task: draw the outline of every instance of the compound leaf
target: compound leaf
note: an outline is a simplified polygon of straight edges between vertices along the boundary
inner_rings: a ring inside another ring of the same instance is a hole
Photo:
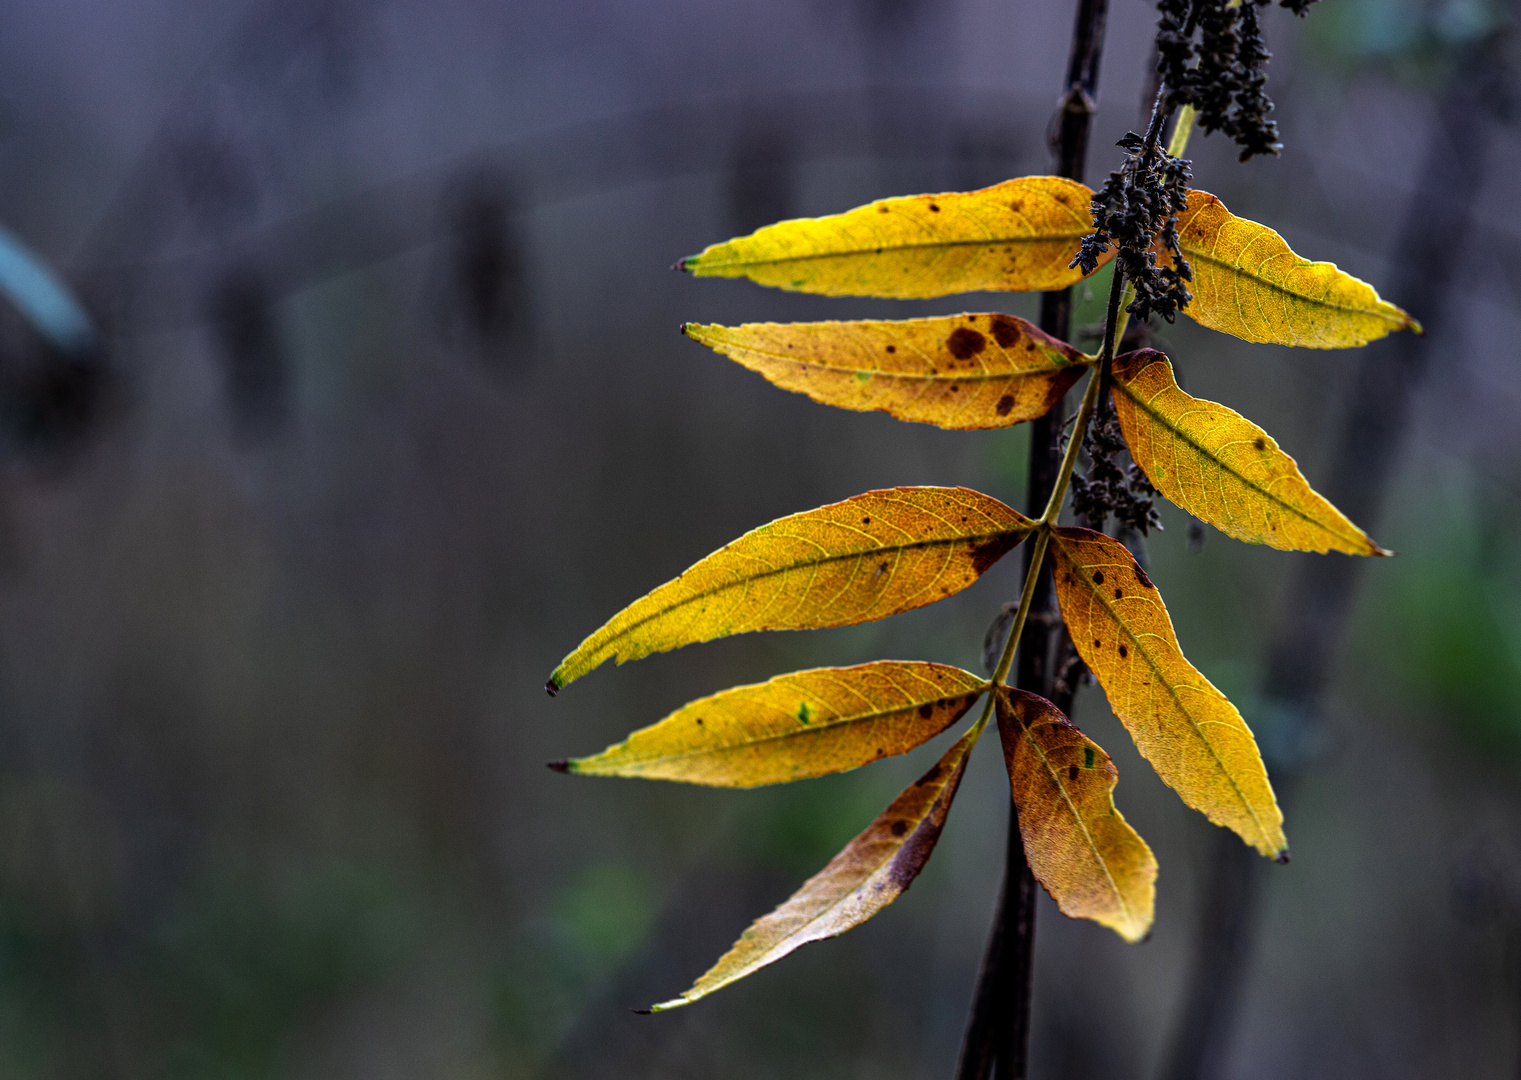
[[[932,854],[965,770],[969,754],[983,728],[975,723],[926,774],[896,798],[884,812],[778,909],[752,924],[730,950],[681,997],[653,1006],[654,1012],[689,1004],[784,957],[804,944],[840,934],[868,920],[908,889]]]
[[[1283,549],[1322,552],[1333,550],[1364,556],[1388,554],[1309,485],[1294,462],[1266,432],[1227,407],[1190,396],[1178,387],[1167,356],[1146,348],[1115,358],[1112,370],[1112,395],[1120,425],[1132,456],[1154,486],[1179,506],[1237,539]]]
[[[1051,542],[1056,590],[1062,613],[1079,653],[1104,688],[1112,710],[1130,732],[1138,748],[1162,778],[1190,806],[1204,813],[1212,822],[1231,828],[1263,855],[1284,856],[1287,848],[1279,809],[1253,735],[1231,702],[1183,657],[1165,606],[1153,584],[1125,547],[1113,538],[1085,528],[1055,528]]]
[[[1118,774],[1109,756],[1075,727],[1050,701],[1025,691],[1000,687],[994,704],[1021,835],[1032,872],[1069,917],[1091,919],[1118,932],[1126,941],[1137,942],[1149,931],[1153,918],[1157,862],[1148,846],[1117,810],[1112,797]]]
[[[547,688],[553,692],[612,658],[619,663],[723,636],[753,631],[843,626],[880,619],[938,601],[964,589],[1028,535],[1035,523],[995,499],[966,488],[908,487],[875,491],[781,519],[747,533],[623,610],[582,642],[552,673]]]
[[[929,298],[970,291],[1021,291],[1061,289],[1083,278],[1082,271],[1069,267],[1084,236],[1092,231],[1090,188],[1060,177],[1039,176],[1014,179],[978,191],[888,198],[843,213],[819,218],[790,220],[763,227],[751,235],[716,244],[681,261],[679,267],[700,276],[744,277],[763,285],[833,296],[871,296],[889,298]]]
[[[1264,225],[1233,216],[1216,196],[1195,189],[1188,193],[1188,208],[1178,216],[1179,243],[1192,268],[1194,298],[1183,310],[1201,324],[1249,341],[1315,348],[1356,347],[1404,328],[1422,333],[1419,323],[1399,308],[1382,300],[1372,286],[1338,269],[1333,263],[1308,261],[1295,254],[1279,234]]]
[[[964,314],[946,317],[891,321],[744,324],[738,327],[686,324],[682,332],[790,391],[805,393],[815,401],[857,411],[878,410],[900,419],[957,429],[1000,428],[1044,416],[1075,382],[1092,358],[1048,335],[1024,319],[1002,314]]]
[[[987,681],[953,666],[919,661],[881,661],[853,667],[819,668],[778,676],[764,683],[734,688],[693,702],[599,754],[564,763],[568,772],[670,780],[715,786],[745,788],[815,777],[851,769],[917,748],[958,720],[986,688]]]

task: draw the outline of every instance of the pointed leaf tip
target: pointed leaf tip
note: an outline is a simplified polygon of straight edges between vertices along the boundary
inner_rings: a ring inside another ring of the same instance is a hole
[[[653,1010],[649,1008],[641,1009],[636,1008],[630,1010],[634,1015],[647,1016],[652,1014]]]
[[[560,773],[568,773],[570,770],[568,760],[557,760],[546,763],[546,767],[553,771]]]

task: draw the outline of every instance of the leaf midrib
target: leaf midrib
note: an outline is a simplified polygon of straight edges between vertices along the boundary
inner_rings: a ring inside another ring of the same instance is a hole
[[[890,252],[978,246],[983,247],[1013,244],[1029,244],[1077,240],[1087,235],[1088,231],[1015,237],[977,239],[880,245],[800,255],[786,255],[763,259],[737,259],[725,261],[707,261],[701,254],[686,261],[687,268],[696,271],[718,267],[762,266],[790,262],[803,262],[822,259],[858,256],[875,256]]]
[[[1073,367],[1086,367],[1095,362],[1096,358],[1087,356],[1083,359],[1069,359],[1056,352],[1037,347],[1048,359],[1054,356],[1062,357],[1059,361],[1052,361],[1044,367],[1000,372],[981,372],[957,374],[936,370],[926,374],[884,371],[877,369],[852,367],[830,364],[808,358],[743,344],[724,342],[719,347],[742,351],[788,363],[799,363],[846,375],[868,374],[874,378],[887,378],[908,381],[978,382],[1037,377],[1059,374]]]
[[[1027,742],[1035,752],[1055,783],[1095,858],[1103,870],[1107,881],[1128,922],[1130,918],[1130,910],[1122,892],[1109,869],[1107,861],[1101,852],[1076,804],[1061,781],[1059,774],[1052,766],[1047,755],[1030,734],[1033,724],[1025,729],[1024,736]]]
[[[791,564],[748,576],[694,593],[667,607],[655,611],[616,630],[610,630],[608,638],[593,647],[599,653],[604,652],[613,644],[647,623],[698,601],[725,591],[805,567],[813,567],[876,555],[970,542],[1030,532],[1034,524],[1025,525],[975,534],[965,534],[952,538],[922,541],[838,555],[831,555],[816,560]]]
[[[1294,299],[1333,310],[1377,317],[1402,328],[1406,325],[1406,319],[1389,315],[1382,307],[1354,307],[1311,297],[1269,280],[1204,250],[1190,247],[1185,240],[1179,243],[1187,256],[1209,263],[1249,278],[1263,287]],[[1297,260],[1300,267],[1322,265],[1329,266],[1338,273],[1346,273],[1331,263],[1306,260],[1294,254],[1290,248],[1290,253]],[[1380,297],[1375,293],[1377,304],[1392,306]],[[1192,314],[1186,305],[1181,309],[1188,314]]]
[[[627,758],[628,764],[647,764],[653,762],[672,761],[751,748],[768,743],[796,738],[810,734],[827,732],[839,727],[872,721],[920,708],[925,705],[939,705],[953,699],[970,695],[980,696],[989,687],[985,681],[958,693],[947,694],[931,699],[919,700],[869,713],[855,714],[822,724],[814,723],[791,731],[769,735],[743,742],[671,753]],[[974,696],[968,707],[977,700]]]

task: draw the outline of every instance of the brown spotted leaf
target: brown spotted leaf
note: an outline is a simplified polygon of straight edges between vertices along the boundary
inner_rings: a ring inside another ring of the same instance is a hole
[[[1179,243],[1191,267],[1193,300],[1184,308],[1185,313],[1205,326],[1251,341],[1315,348],[1356,347],[1401,329],[1422,332],[1419,323],[1401,309],[1381,299],[1373,287],[1326,262],[1311,262],[1294,253],[1280,235],[1266,226],[1232,215],[1216,196],[1200,191],[1189,191],[1187,209],[1178,216]]]
[[[759,373],[783,389],[804,393],[821,403],[858,411],[879,410],[900,419],[957,429],[1001,428],[1045,415],[1075,382],[1092,358],[1048,335],[1022,318],[1001,314],[964,314],[955,316],[894,321],[747,324],[736,327],[686,324],[683,333]]]
[[[750,926],[732,948],[682,996],[652,1007],[655,1012],[689,1004],[784,957],[804,944],[838,935],[870,919],[909,888],[932,854],[963,775],[970,752],[983,727],[975,723],[922,778],[903,792],[866,830],[853,839],[834,859],[779,908]]]
[[[1078,652],[1105,690],[1111,707],[1161,778],[1189,804],[1217,824],[1229,827],[1264,855],[1282,856],[1286,851],[1281,814],[1253,735],[1232,703],[1183,657],[1164,603],[1145,572],[1119,541],[1091,530],[1065,527],[1054,530],[1051,542],[1056,590],[1062,614]]]
[[[1137,942],[1151,929],[1158,864],[1148,846],[1116,809],[1113,798],[1118,773],[1106,752],[1081,733],[1050,701],[1019,689],[999,688],[996,703],[999,729],[1022,839],[1031,870],[1067,916],[1094,920],[1118,932],[1126,941]]]
[[[568,772],[635,777],[744,788],[808,778],[848,770],[916,748],[958,720],[984,691],[987,681],[953,666],[919,661],[882,661],[851,667],[813,669],[779,676],[764,683],[734,688],[691,703],[597,755],[566,762]]]
[[[778,222],[747,236],[719,243],[681,261],[681,268],[700,276],[744,277],[763,285],[834,296],[870,296],[890,298],[929,298],[971,291],[1023,291],[1060,289],[1079,281],[1084,275],[1070,266],[1084,236],[1091,232],[1090,188],[1060,177],[1039,176],[1014,179],[977,191],[887,198],[837,215]]]
[[[1034,523],[997,500],[966,488],[908,487],[868,492],[844,501],[780,519],[747,533],[629,606],[588,637],[552,673],[548,686],[555,691],[612,658],[619,663],[722,636],[761,630],[804,629],[850,625],[880,619],[939,601],[964,589],[1030,533]]]
[[[1282,549],[1324,552],[1332,550],[1367,556],[1388,554],[1309,485],[1294,462],[1267,433],[1228,407],[1190,396],[1177,386],[1169,359],[1158,351],[1146,349],[1118,356],[1113,363],[1112,395],[1120,425],[1132,456],[1154,486],[1176,504],[1234,538]]]

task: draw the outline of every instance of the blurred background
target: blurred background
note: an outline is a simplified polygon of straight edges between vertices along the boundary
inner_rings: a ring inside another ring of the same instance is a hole
[[[1002,872],[1008,786],[993,747],[978,752],[935,858],[909,894],[867,927],[815,946],[693,1008],[649,1018],[629,1012],[680,992],[755,918],[783,899],[939,754],[948,736],[904,759],[793,787],[737,793],[554,775],[544,762],[600,749],[691,698],[800,667],[903,656],[979,667],[984,628],[1019,585],[1015,558],[948,603],[853,630],[741,637],[598,672],[550,701],[540,687],[557,660],[616,609],[755,524],[880,486],[963,483],[1023,506],[1026,432],[953,433],[825,408],[779,390],[678,335],[679,322],[925,315],[995,308],[1034,317],[1035,297],[996,295],[902,304],[792,296],[668,272],[676,258],[778,218],[834,212],[888,194],[969,188],[1051,168],[1046,133],[1064,75],[1074,4],[1012,0],[447,0],[255,0],[233,4],[16,0],[0,5],[0,223],[66,282],[90,318],[58,329],[14,294],[0,305],[0,1076],[22,1078],[949,1077]],[[1250,346],[1183,321],[1157,330],[1193,394],[1227,402],[1272,432],[1321,489],[1367,503],[1360,523],[1397,552],[1337,591],[1312,577],[1342,557],[1279,553],[1200,533],[1170,507],[1146,551],[1190,657],[1243,707],[1284,790],[1294,862],[1263,875],[1231,1018],[1210,1059],[1218,1077],[1517,1077],[1521,1034],[1521,175],[1505,7],[1477,0],[1325,0],[1303,22],[1274,7],[1266,17],[1284,155],[1242,167],[1220,136],[1192,142],[1196,184],[1407,305],[1432,332],[1347,353]],[[1119,805],[1161,860],[1155,934],[1139,947],[1041,904],[1032,1074],[1043,1079],[1160,1076],[1187,1026],[1217,833],[1159,782],[1090,686],[1075,717],[1120,766]],[[1145,0],[1112,0],[1089,182],[1119,163],[1114,141],[1141,121],[1154,12]],[[1278,668],[1326,664],[1330,682],[1296,699]],[[1351,598],[1305,631],[1304,597]]]

